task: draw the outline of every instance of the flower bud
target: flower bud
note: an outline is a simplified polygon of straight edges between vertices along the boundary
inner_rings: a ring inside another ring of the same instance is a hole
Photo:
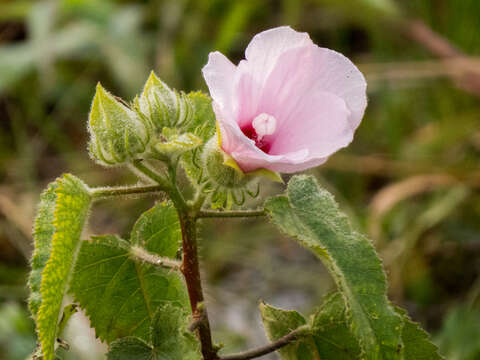
[[[183,93],[179,93],[171,89],[155,75],[152,71],[146,83],[138,103],[138,110],[153,123],[158,134],[161,133],[164,127],[181,127],[186,125],[193,117],[193,106],[189,98]]]
[[[148,122],[148,120],[141,117],[117,99],[98,84],[89,116],[89,124],[88,128],[90,135],[90,139],[89,148],[91,157],[103,165],[116,165],[129,161],[145,152],[150,141],[151,126]]]

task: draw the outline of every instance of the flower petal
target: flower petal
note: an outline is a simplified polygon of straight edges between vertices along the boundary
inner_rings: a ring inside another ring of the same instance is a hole
[[[244,172],[250,172],[262,168],[268,169],[274,171],[291,172],[300,170],[283,171],[288,165],[288,169],[295,169],[299,166],[297,164],[308,160],[308,150],[304,149],[287,154],[277,155],[270,155],[265,153],[256,146],[254,141],[244,135],[236,123],[225,119],[225,114],[219,105],[214,102],[212,103],[217,119],[221,134],[221,146],[223,150],[233,158]]]
[[[247,61],[252,64],[254,68],[258,70],[256,76],[257,79],[266,78],[274,67],[279,56],[286,51],[296,47],[300,47],[313,44],[308,34],[306,33],[297,32],[288,26],[283,26],[267,30],[255,35],[247,47],[245,53]]]
[[[255,69],[251,62],[242,61],[239,65],[233,92],[235,100],[234,115],[241,128],[251,123],[253,118],[261,113],[272,114],[279,122],[279,127],[289,115],[302,97],[307,96],[313,87],[315,78],[313,74],[314,69],[313,58],[314,45],[308,45],[289,49],[280,54],[269,74],[262,72],[265,79],[258,80],[255,76]]]
[[[280,56],[287,51],[298,47],[311,46],[313,43],[307,33],[300,33],[287,26],[282,26],[262,32],[254,36],[245,51],[246,59],[241,61],[238,66],[238,73],[235,82],[235,88],[239,90],[240,94],[235,94],[235,99],[246,90],[250,94],[249,98],[252,100],[249,109],[255,109],[260,99],[261,91],[264,87],[269,76],[275,67]],[[237,106],[237,112],[242,109]],[[242,116],[239,120],[242,121]]]
[[[227,109],[231,109],[232,94],[232,90],[234,82],[234,78],[236,70],[236,66],[227,59],[224,55],[217,51],[209,54],[208,63],[203,67],[202,72],[212,97],[215,102],[223,108]]]
[[[315,58],[316,67],[315,72],[315,80],[317,89],[330,92],[338,96],[344,100],[351,113],[350,122],[355,130],[360,123],[367,105],[366,89],[367,84],[363,75],[355,65],[347,58],[341,54],[332,50],[324,48],[316,47]]]
[[[269,153],[273,155],[294,152],[304,148],[309,149],[311,157],[326,157],[332,154],[341,148],[346,146],[352,141],[353,137],[354,129],[349,121],[351,113],[347,107],[345,101],[336,95],[323,91],[314,91],[300,101],[295,109],[290,115],[290,117],[274,136]]]

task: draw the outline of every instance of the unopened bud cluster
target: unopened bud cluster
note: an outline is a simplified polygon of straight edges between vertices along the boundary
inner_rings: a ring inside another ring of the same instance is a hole
[[[91,156],[102,165],[109,166],[122,164],[151,154],[155,151],[160,152],[181,153],[181,145],[188,149],[198,145],[198,140],[192,136],[182,136],[182,131],[193,117],[194,110],[191,101],[186,94],[177,92],[171,89],[152,72],[146,83],[142,94],[134,100],[131,107],[108,92],[99,83],[93,101],[89,117],[89,132],[91,137],[89,147]],[[166,138],[165,133],[171,134]]]

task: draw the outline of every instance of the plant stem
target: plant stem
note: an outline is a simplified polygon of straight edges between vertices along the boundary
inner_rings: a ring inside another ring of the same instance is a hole
[[[138,246],[133,246],[130,250],[131,253],[135,258],[150,264],[161,267],[173,270],[180,270],[181,266],[180,262],[169,258],[163,257],[150,253],[144,249]]]
[[[124,196],[140,194],[149,194],[163,191],[167,190],[163,186],[159,185],[153,185],[149,186],[144,186],[122,187],[102,187],[90,189],[92,197],[97,200],[103,199],[120,196]]]
[[[134,167],[149,178],[156,182],[158,185],[163,187],[167,192],[170,187],[171,187],[167,180],[163,177],[153,170],[151,169],[141,161],[139,160],[133,162],[133,167]]]
[[[267,354],[275,351],[297,340],[303,336],[309,329],[308,325],[304,325],[291,332],[277,340],[267,345],[240,353],[228,355],[219,358],[219,360],[244,360],[253,359]]]
[[[168,181],[151,169],[140,162],[134,162],[135,168],[161,186],[164,186],[178,213],[182,236],[183,260],[180,268],[185,278],[194,320],[198,321],[196,329],[201,345],[201,350],[204,360],[217,360],[218,356],[213,344],[207,311],[204,305],[204,299],[199,268],[196,223],[197,215],[205,197],[198,196],[194,204],[188,204],[183,197],[176,183],[176,163],[171,162],[167,163],[169,177]]]
[[[196,219],[190,216],[186,213],[179,212],[180,221],[182,232],[183,260],[182,269],[187,285],[192,312],[194,319],[201,319],[196,329],[200,338],[202,354],[205,360],[213,360],[218,359],[218,357],[212,343],[212,339],[207,311],[203,303],[204,299],[199,268],[198,255],[198,249],[196,235]]]
[[[259,210],[248,210],[226,211],[215,211],[207,210],[199,211],[197,218],[218,218],[253,217],[257,217],[266,216],[265,210],[261,209]]]

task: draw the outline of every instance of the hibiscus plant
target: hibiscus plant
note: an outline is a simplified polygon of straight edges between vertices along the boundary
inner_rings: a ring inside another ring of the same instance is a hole
[[[281,173],[294,173],[320,165],[332,154],[351,142],[367,105],[365,79],[353,63],[341,54],[315,45],[306,33],[297,32],[288,27],[280,27],[257,34],[246,48],[246,58],[236,66],[219,52],[211,53],[203,72],[210,94],[177,92],[171,89],[152,72],[141,94],[129,104],[112,95],[99,84],[90,111],[88,129],[90,134],[89,151],[93,160],[104,166],[126,166],[138,176],[138,183],[131,186],[92,188],[73,175],[67,174],[52,182],[42,194],[34,227],[35,248],[31,263],[29,306],[36,323],[39,345],[32,357],[53,360],[64,343],[62,333],[71,315],[78,309],[84,310],[97,337],[108,345],[107,359],[189,359],[253,359],[278,350],[281,359],[295,360],[326,359],[442,359],[426,333],[406,313],[388,301],[386,275],[371,242],[353,229],[329,192],[322,188],[312,176],[296,175],[290,178],[284,193],[264,200],[261,208],[248,209],[246,199],[261,197],[260,178],[283,183]],[[335,282],[336,290],[327,294],[315,313],[305,316],[293,310],[284,310],[262,303],[260,311],[269,343],[262,347],[235,354],[225,354],[212,337],[208,314],[208,303],[204,301],[197,250],[197,224],[202,218],[261,217],[317,256],[325,265]],[[82,239],[82,232],[95,202],[144,195],[167,197],[139,217],[128,240],[113,234]],[[190,183],[176,179],[181,170]]]

